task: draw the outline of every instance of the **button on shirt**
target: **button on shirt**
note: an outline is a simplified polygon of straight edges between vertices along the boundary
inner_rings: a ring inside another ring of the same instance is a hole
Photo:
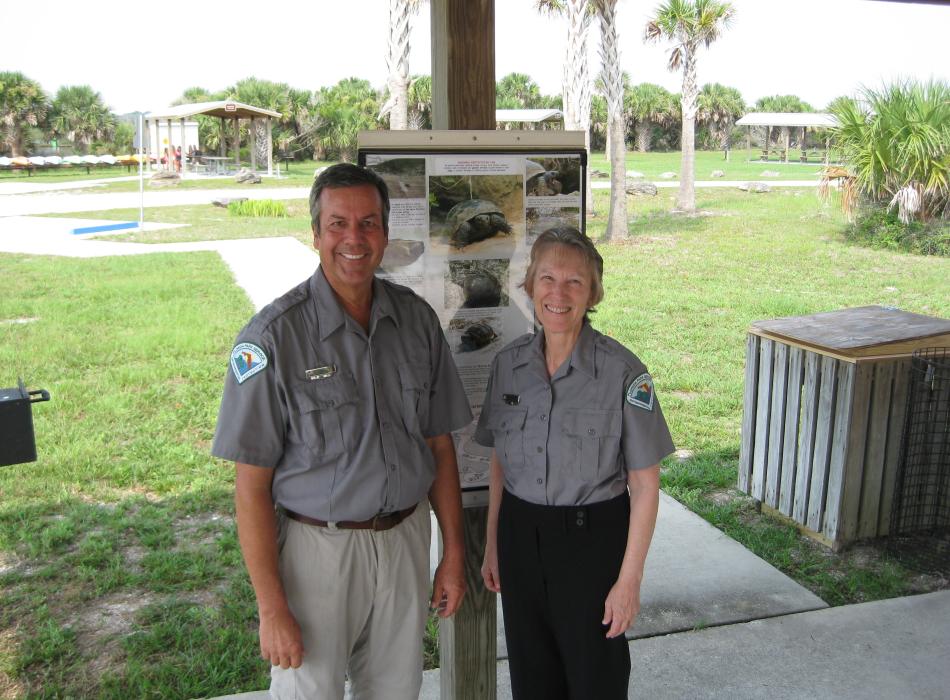
[[[631,384],[647,372],[642,362],[621,344],[595,331],[586,320],[570,357],[549,379],[545,363],[543,330],[520,337],[498,353],[494,361],[474,440],[485,446],[493,447],[504,471],[504,487],[515,496],[532,503],[551,505],[583,505],[607,500],[626,492],[626,471],[651,467],[675,450],[656,396],[649,410],[624,399]]]
[[[458,430],[472,420],[470,408],[445,338],[433,309],[409,289],[375,278],[368,333],[342,309],[320,267],[313,276],[258,313],[240,333],[236,342],[257,345],[266,357],[266,368],[238,383],[234,372],[228,371],[212,452],[216,457],[275,469],[272,490],[275,503],[295,512],[328,521],[361,520],[414,505],[424,499],[435,476],[434,458],[424,439]]]

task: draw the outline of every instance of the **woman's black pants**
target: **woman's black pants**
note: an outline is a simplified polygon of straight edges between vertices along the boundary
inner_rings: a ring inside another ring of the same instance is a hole
[[[518,700],[626,700],[630,673],[629,647],[623,635],[608,640],[605,635],[608,627],[602,624],[605,600],[619,573],[626,545],[630,508],[629,497],[625,494],[604,502],[582,506],[548,506],[529,503],[504,491],[497,525],[499,572],[513,699]]]

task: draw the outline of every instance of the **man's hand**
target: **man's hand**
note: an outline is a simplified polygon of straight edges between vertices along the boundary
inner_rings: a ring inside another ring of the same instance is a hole
[[[283,669],[300,667],[304,653],[300,628],[290,611],[285,609],[278,613],[261,614],[259,632],[261,656],[275,666],[279,666]]]
[[[460,559],[443,557],[435,573],[433,584],[433,593],[430,602],[430,610],[436,611],[440,617],[447,618],[454,614],[460,606],[466,591],[466,585],[464,577],[464,562]]]

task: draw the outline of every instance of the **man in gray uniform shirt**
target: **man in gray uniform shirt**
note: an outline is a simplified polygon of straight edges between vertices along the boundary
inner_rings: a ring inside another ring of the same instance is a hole
[[[343,698],[345,676],[350,678],[354,699],[415,700],[421,685],[423,633],[428,605],[444,617],[455,613],[465,592],[460,491],[452,432],[471,421],[471,412],[438,319],[430,307],[410,290],[374,277],[388,240],[389,197],[384,182],[371,172],[346,163],[329,168],[316,179],[309,198],[315,246],[322,261],[313,276],[259,312],[240,333],[231,355],[212,453],[236,463],[236,505],[239,540],[259,606],[261,656],[272,663],[271,695],[275,698],[318,699]],[[439,520],[444,551],[429,598],[429,502]]]

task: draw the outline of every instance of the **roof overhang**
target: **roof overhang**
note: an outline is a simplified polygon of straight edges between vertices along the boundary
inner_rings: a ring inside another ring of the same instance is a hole
[[[281,114],[275,111],[249,105],[232,100],[207,102],[180,105],[152,112],[145,113],[145,119],[182,119],[197,115],[228,118],[247,119],[261,117],[268,117],[279,118]]]
[[[829,128],[838,126],[838,122],[834,115],[827,113],[815,113],[811,112],[791,113],[754,112],[747,114],[735,122],[737,126],[761,126]]]
[[[563,114],[560,110],[554,109],[496,109],[496,122],[516,122],[533,123],[557,121],[563,121]]]

